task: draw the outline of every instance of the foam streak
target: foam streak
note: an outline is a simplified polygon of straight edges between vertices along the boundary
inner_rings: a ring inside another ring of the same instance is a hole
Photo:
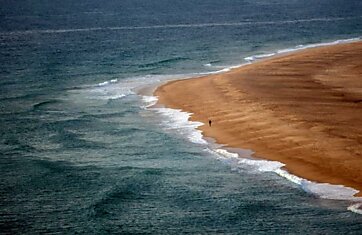
[[[356,17],[337,17],[323,18],[303,19],[295,20],[273,21],[263,21],[257,22],[253,21],[243,22],[232,22],[214,23],[192,24],[184,24],[162,25],[140,26],[133,26],[111,27],[98,27],[88,28],[66,29],[56,29],[34,30],[15,31],[9,32],[4,32],[0,33],[0,35],[29,34],[50,34],[78,32],[100,31],[104,30],[108,31],[125,30],[153,29],[159,29],[182,28],[196,28],[228,26],[234,26],[261,25],[271,25],[292,24],[296,23],[317,22],[341,21],[362,18],[362,16],[358,16]]]

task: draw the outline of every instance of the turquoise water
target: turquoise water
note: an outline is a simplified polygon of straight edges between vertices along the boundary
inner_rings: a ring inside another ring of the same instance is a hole
[[[204,1],[148,1],[144,0],[122,1],[28,1],[0,1],[0,188],[0,234],[77,233],[216,234],[295,233],[318,234],[360,234],[362,227],[362,216],[346,209],[354,203],[347,200],[329,200],[302,184],[296,184],[277,174],[273,163],[247,162],[243,164],[214,150],[218,148],[203,141],[194,129],[197,123],[186,123],[187,115],[169,110],[158,110],[147,108],[153,99],[139,95],[136,90],[162,81],[218,71],[233,66],[248,62],[247,57],[272,53],[286,48],[360,37],[362,32],[362,3],[358,1],[286,1],[281,0],[265,1],[208,0]]]

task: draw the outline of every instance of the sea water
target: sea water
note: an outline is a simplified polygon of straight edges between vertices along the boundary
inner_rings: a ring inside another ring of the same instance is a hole
[[[282,169],[282,163],[252,159],[252,150],[230,150],[206,140],[195,128],[203,124],[188,121],[190,114],[183,111],[151,106],[157,99],[150,94],[139,94],[140,89],[172,80],[219,72],[275,54],[328,43],[338,43],[342,40],[358,40],[362,32],[362,3],[357,0],[288,1],[284,0],[226,1],[135,0],[113,1],[31,1],[2,1],[0,5],[0,201],[0,234],[81,233],[214,234],[294,233],[317,234],[360,234],[362,229],[361,204],[351,197],[355,191],[346,187],[316,184],[289,174]]]

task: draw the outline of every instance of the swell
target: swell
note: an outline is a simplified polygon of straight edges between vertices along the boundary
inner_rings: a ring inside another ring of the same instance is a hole
[[[35,110],[45,107],[49,105],[60,103],[58,100],[49,100],[41,102],[40,102],[34,105],[33,104],[33,109]]]
[[[179,62],[183,61],[188,60],[188,58],[182,57],[176,57],[174,58],[166,59],[150,63],[143,64],[138,67],[143,68],[155,67],[168,65]]]
[[[272,25],[293,24],[313,22],[322,22],[341,21],[357,19],[362,18],[362,16],[352,16],[350,17],[332,17],[322,18],[300,19],[294,20],[272,21],[261,21],[257,22],[253,21],[235,22],[225,22],[217,23],[219,22],[210,23],[188,24],[180,24],[160,25],[138,26],[105,27],[82,28],[64,29],[36,29],[32,30],[12,31],[6,31],[0,32],[0,35],[17,35],[40,34],[54,34],[71,33],[78,32],[101,31],[108,31],[129,30],[152,29],[161,29],[184,28],[196,28],[219,27],[224,27],[226,26],[231,27],[235,27],[251,25],[251,26],[264,25]]]
[[[88,208],[92,213],[92,217],[102,217],[107,216],[110,212],[114,213],[115,210],[119,210],[126,214],[128,209],[127,207],[131,205],[133,201],[137,201],[138,203],[150,193],[150,191],[159,189],[158,182],[163,173],[162,169],[156,168],[146,168],[138,167],[127,166],[123,167],[117,168],[117,171],[122,172],[122,181],[117,183],[109,188],[99,192],[98,197]]]

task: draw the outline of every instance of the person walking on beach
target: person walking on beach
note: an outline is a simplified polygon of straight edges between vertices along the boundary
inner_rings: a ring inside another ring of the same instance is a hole
[[[210,118],[208,122],[209,123],[209,127],[211,127],[212,122]]]

